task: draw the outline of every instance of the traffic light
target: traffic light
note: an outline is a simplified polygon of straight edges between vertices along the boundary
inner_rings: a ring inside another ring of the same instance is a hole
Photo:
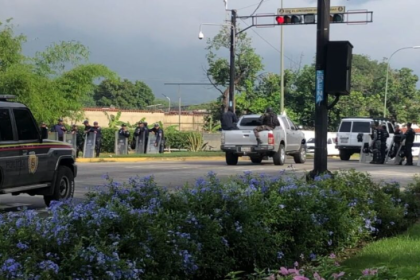
[[[277,25],[282,25],[303,24],[316,24],[317,20],[317,18],[316,14],[308,14],[300,15],[302,14],[297,14],[295,15],[279,15],[275,18]],[[330,17],[330,22],[333,23],[343,23],[344,21],[344,14],[331,14]]]

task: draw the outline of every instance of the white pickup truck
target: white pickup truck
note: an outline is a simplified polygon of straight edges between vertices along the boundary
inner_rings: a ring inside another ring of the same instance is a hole
[[[221,150],[225,152],[227,165],[236,165],[238,162],[238,157],[249,156],[253,163],[261,163],[263,159],[267,159],[271,156],[275,165],[283,165],[286,159],[286,155],[290,155],[294,157],[295,163],[304,163],[306,159],[306,142],[304,133],[298,129],[288,117],[284,115],[277,116],[281,125],[270,131],[263,131],[259,133],[262,144],[257,147],[257,141],[253,131],[254,128],[261,125],[260,115],[245,115],[239,119],[237,126],[237,130],[222,131]]]

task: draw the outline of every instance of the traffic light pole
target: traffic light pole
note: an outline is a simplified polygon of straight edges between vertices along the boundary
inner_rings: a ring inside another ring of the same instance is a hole
[[[235,72],[235,55],[236,33],[236,25],[237,11],[232,9],[231,14],[231,27],[230,58],[230,72],[229,93],[229,107],[232,107],[234,112],[235,112],[235,102],[234,98],[235,88],[235,81],[236,77]],[[225,108],[225,112],[227,109],[229,108]]]
[[[313,178],[321,174],[328,172],[327,167],[327,149],[328,103],[328,95],[325,93],[323,80],[325,76],[327,47],[329,41],[330,15],[330,0],[318,0],[317,15],[318,13],[317,32],[317,43],[316,66],[316,83],[317,87],[315,96],[316,100],[315,111],[315,145],[314,168],[309,175]]]

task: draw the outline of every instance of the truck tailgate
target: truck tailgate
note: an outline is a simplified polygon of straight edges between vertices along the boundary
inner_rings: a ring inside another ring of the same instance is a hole
[[[223,132],[225,139],[225,145],[240,146],[253,146],[257,145],[257,141],[253,131],[252,129],[248,129],[244,130],[239,130],[223,131]],[[263,144],[267,144],[268,141],[267,136],[268,131],[262,131],[264,132],[260,132],[260,138]]]

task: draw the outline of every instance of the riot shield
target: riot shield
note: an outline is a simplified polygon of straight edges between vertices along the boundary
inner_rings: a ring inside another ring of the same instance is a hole
[[[373,158],[370,148],[372,145],[370,135],[365,133],[364,135],[363,133],[362,144],[360,154],[359,162],[362,163],[369,163]]]
[[[145,131],[143,131],[140,135],[136,137],[135,142],[136,140],[136,154],[144,154],[145,152],[145,143],[146,145],[145,138]]]
[[[147,153],[150,154],[157,154],[159,153],[160,141],[159,142],[157,146],[155,148],[156,136],[152,134],[150,134],[147,148]]]
[[[120,135],[118,131],[117,131],[115,135],[115,154],[118,155],[124,155],[128,154],[128,138]]]
[[[88,133],[85,138],[84,144],[83,157],[86,158],[94,158],[95,156],[96,135],[95,133],[94,133]]]
[[[56,132],[48,132],[48,138],[49,140],[53,140],[58,141],[58,133]]]
[[[67,144],[73,145],[71,146],[75,149],[77,149],[77,132],[73,134],[71,133],[73,132],[67,132],[65,133],[64,134],[64,142],[69,143]]]

